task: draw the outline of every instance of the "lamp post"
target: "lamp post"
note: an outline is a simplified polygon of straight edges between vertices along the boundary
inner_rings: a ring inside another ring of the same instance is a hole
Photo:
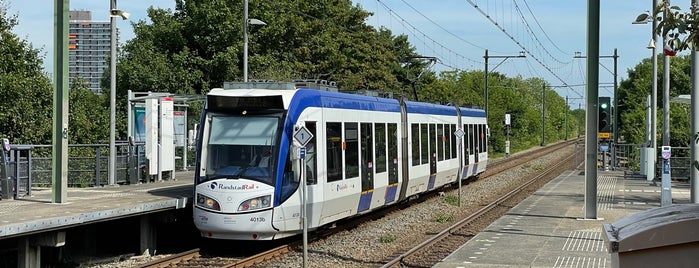
[[[117,44],[116,31],[117,31],[116,24],[116,18],[120,17],[125,20],[130,16],[130,14],[117,9],[116,4],[116,0],[110,0],[110,25],[111,29],[110,38],[110,123],[109,146],[109,157],[108,180],[108,184],[112,185],[116,183],[115,175],[116,173],[116,160],[115,127],[116,121],[115,116],[116,110],[115,106],[116,100],[116,48]]]
[[[524,51],[520,51],[519,55],[505,56],[489,56],[488,51],[486,48],[484,57],[485,61],[485,71],[484,78],[485,76],[484,87],[484,108],[487,118],[488,110],[488,59],[491,58],[502,58],[502,61],[496,65],[493,69],[494,70],[498,67],[506,60],[509,58],[525,58],[526,56]]]
[[[645,13],[640,14],[632,24],[647,24],[648,22],[652,22],[651,40],[646,48],[651,49],[652,58],[652,82],[651,105],[651,115],[650,120],[651,126],[650,145],[651,151],[649,155],[647,153],[648,165],[654,167],[657,159],[657,92],[658,86],[657,82],[658,70],[658,65],[656,51],[656,36],[655,32],[657,27],[657,22],[649,10]],[[655,176],[655,167],[647,175],[647,180],[652,181]],[[657,6],[657,0],[653,0],[653,7]]]
[[[669,100],[670,96],[670,56],[663,52],[663,113],[662,136],[662,143],[663,147],[670,147],[670,126],[669,128],[670,119],[669,114],[670,110],[669,108],[670,104]],[[670,159],[663,157],[661,180],[661,206],[668,206],[672,204],[671,191],[671,178]],[[665,44],[668,38],[667,36],[663,36],[663,44]],[[667,0],[666,4],[670,6],[670,0]],[[662,17],[667,18],[667,14],[664,13]]]
[[[266,23],[258,19],[248,19],[248,0],[244,0],[243,17],[243,38],[244,42],[243,69],[243,82],[248,82],[248,37],[247,33],[248,25],[252,24],[253,25],[266,25]]]

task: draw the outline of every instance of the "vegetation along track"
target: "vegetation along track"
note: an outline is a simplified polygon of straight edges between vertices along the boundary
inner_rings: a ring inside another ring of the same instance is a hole
[[[397,206],[348,221],[338,223],[337,228],[314,233],[309,244],[309,267],[372,267],[387,266],[430,267],[457,248],[531,193],[562,172],[574,166],[573,145],[577,141],[568,141],[523,152],[504,158],[489,161],[488,169],[479,180],[472,182],[461,190],[465,197],[461,202],[461,207],[454,203],[457,189],[445,191],[409,205]],[[159,264],[155,261],[143,267],[293,267],[302,264],[302,249],[299,241],[293,241],[249,257],[227,258],[208,253],[197,254],[185,261],[168,260],[168,265]],[[513,200],[501,196],[517,193]],[[229,246],[243,245],[239,242],[230,241]],[[434,241],[439,241],[439,246],[434,246]],[[421,250],[427,247],[430,251]]]

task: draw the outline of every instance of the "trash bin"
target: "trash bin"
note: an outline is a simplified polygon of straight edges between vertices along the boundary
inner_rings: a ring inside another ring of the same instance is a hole
[[[699,260],[699,204],[680,204],[643,211],[623,218],[613,223],[603,225],[603,229],[606,234],[605,238],[611,258],[612,267],[697,267]]]

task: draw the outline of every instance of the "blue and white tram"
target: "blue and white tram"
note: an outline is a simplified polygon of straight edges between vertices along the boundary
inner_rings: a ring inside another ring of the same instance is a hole
[[[220,239],[251,240],[271,240],[298,234],[302,231],[301,218],[301,197],[299,193],[301,162],[306,165],[307,222],[309,230],[355,215],[369,212],[380,207],[393,204],[418,194],[479,174],[485,171],[488,158],[486,140],[488,130],[483,110],[398,100],[294,87],[286,90],[260,89],[214,89],[208,94],[198,133],[197,157],[195,175],[195,204],[193,210],[194,223],[204,237]],[[306,157],[302,160],[291,156],[295,145],[293,137],[294,127],[304,125],[313,136],[307,145]],[[460,128],[464,132],[461,144],[454,133]]]

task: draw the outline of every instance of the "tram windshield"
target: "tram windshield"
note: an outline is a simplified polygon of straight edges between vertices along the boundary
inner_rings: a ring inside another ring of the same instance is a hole
[[[220,178],[231,179],[239,179],[244,178],[259,181],[270,185],[274,185],[274,167],[276,163],[275,156],[280,117],[276,116],[241,116],[219,115],[213,114],[208,117],[208,138],[203,145],[205,149],[202,153],[202,165],[205,169],[205,176],[201,182]]]

